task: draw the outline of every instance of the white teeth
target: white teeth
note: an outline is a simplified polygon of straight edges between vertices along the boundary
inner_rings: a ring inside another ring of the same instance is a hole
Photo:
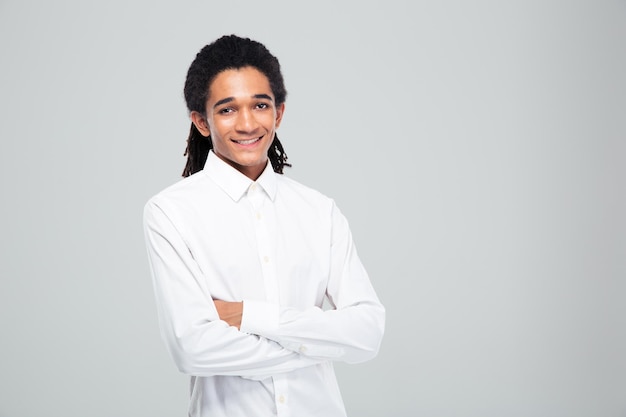
[[[257,138],[253,139],[240,141],[235,141],[240,144],[245,145],[251,144],[259,140],[261,138]]]

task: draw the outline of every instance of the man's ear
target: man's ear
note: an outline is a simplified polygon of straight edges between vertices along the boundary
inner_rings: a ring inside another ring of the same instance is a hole
[[[206,137],[210,137],[210,130],[205,117],[200,113],[196,111],[192,111],[190,116],[192,122],[201,134]]]
[[[278,128],[280,125],[284,113],[285,107],[285,103],[283,103],[279,106],[277,106],[276,111],[276,121],[275,128]]]

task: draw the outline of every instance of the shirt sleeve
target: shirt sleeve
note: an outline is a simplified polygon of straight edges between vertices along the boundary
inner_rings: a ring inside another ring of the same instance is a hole
[[[161,208],[152,199],[144,208],[144,229],[162,337],[171,356],[181,372],[198,376],[232,375],[255,379],[262,379],[277,373],[288,372],[294,369],[316,364],[321,361],[306,357],[286,348],[278,343],[261,336],[243,333],[220,319],[210,294],[204,283],[203,275],[184,241],[175,227]]]
[[[278,342],[281,346],[308,357],[342,361],[353,363],[365,361],[374,357],[378,352],[384,331],[385,311],[372,286],[367,273],[358,257],[347,220],[333,203],[332,213],[331,264],[326,294],[333,308],[326,311],[316,307],[301,310],[257,300],[244,300],[244,304],[241,331],[261,336]]]

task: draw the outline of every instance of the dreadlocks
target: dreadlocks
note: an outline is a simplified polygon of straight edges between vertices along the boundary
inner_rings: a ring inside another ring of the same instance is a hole
[[[196,56],[189,68],[184,88],[184,95],[189,112],[195,111],[201,114],[206,115],[206,102],[208,98],[210,84],[220,72],[230,69],[239,69],[245,67],[254,67],[267,77],[277,106],[285,102],[287,92],[285,88],[279,62],[269,51],[265,46],[258,42],[245,38],[229,35],[220,38],[202,49]],[[184,154],[187,160],[182,176],[186,177],[203,169],[210,150],[213,149],[211,138],[203,136],[192,122],[187,142],[187,146]],[[292,166],[287,161],[287,156],[276,134],[268,151],[268,157],[275,172],[282,175],[284,166]]]

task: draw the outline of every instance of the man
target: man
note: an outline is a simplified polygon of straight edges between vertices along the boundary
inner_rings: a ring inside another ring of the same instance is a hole
[[[184,91],[192,123],[187,149],[188,162],[183,173],[184,179],[153,197],[145,207],[144,224],[162,334],[169,352],[180,370],[192,376],[189,416],[256,416],[346,416],[331,361],[362,362],[377,355],[384,329],[384,309],[374,291],[354,247],[348,223],[331,199],[281,175],[288,159],[276,134],[284,113],[286,92],[278,61],[261,43],[231,35],[223,37],[201,49],[189,69]],[[321,309],[325,298],[332,308]]]

